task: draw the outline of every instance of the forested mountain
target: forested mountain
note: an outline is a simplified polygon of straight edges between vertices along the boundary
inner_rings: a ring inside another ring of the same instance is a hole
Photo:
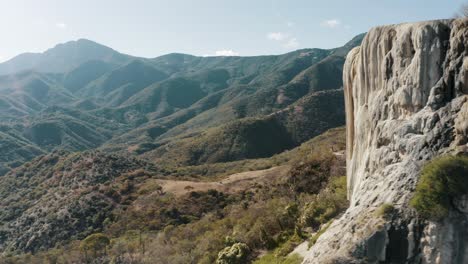
[[[41,1],[10,1],[0,7],[1,48],[0,53],[0,264],[395,264],[468,264],[468,4],[450,5],[442,1],[296,1],[164,1]]]
[[[0,65],[0,121],[5,132],[0,139],[9,151],[0,154],[0,165],[2,174],[39,154],[61,149],[71,151],[100,148],[104,150],[141,156],[152,161],[169,161],[174,164],[195,165],[207,162],[223,162],[251,158],[266,157],[294,147],[330,128],[344,124],[344,114],[342,88],[342,69],[346,52],[363,40],[361,34],[342,47],[330,50],[316,49],[306,49],[275,56],[233,57],[199,57],[182,54],[170,54],[152,59],[132,57],[85,39],[61,44],[40,54],[22,54]],[[167,151],[174,148],[177,152]]]
[[[151,264],[155,257],[167,260],[160,263],[187,263],[189,257],[205,263],[213,263],[224,246],[223,236],[208,237],[200,230],[194,233],[192,242],[184,239],[167,243],[160,239],[161,232],[185,232],[185,224],[197,229],[207,221],[215,221],[209,227],[216,233],[227,228],[222,221],[231,221],[236,228],[244,228],[246,222],[260,221],[246,229],[233,239],[243,241],[252,251],[248,259],[253,260],[262,249],[273,249],[288,241],[290,247],[305,239],[293,235],[300,216],[298,210],[285,217],[283,211],[271,207],[288,208],[300,198],[290,196],[291,187],[301,197],[300,210],[305,210],[320,192],[334,192],[326,201],[335,208],[326,216],[310,216],[314,230],[347,207],[344,193],[343,168],[344,130],[340,128],[345,122],[342,82],[343,66],[347,52],[361,42],[363,35],[359,35],[342,47],[334,49],[304,49],[281,55],[245,57],[199,57],[182,54],[170,54],[151,59],[128,56],[88,40],[80,40],[59,45],[41,54],[24,54],[0,65],[0,146],[0,250],[5,258],[12,262],[37,261],[53,258],[60,262],[73,261],[88,262],[90,257],[105,262],[110,259],[97,250],[91,257],[80,245],[95,237],[110,237],[128,246],[135,241],[131,232],[139,232],[138,259],[148,257]],[[195,252],[189,256],[182,255],[184,243],[189,243]],[[128,252],[124,250],[113,256],[130,262]],[[267,215],[255,216],[259,212],[271,212],[277,220]],[[140,252],[149,243],[153,251]],[[203,247],[206,243],[214,245],[209,251]],[[261,223],[272,226],[264,231]],[[173,233],[172,238],[181,238],[181,234]],[[171,245],[172,250],[160,249]],[[304,178],[304,172],[313,176]]]

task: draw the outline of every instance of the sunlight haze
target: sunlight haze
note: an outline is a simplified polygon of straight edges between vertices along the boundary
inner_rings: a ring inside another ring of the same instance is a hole
[[[463,1],[459,0],[438,1],[434,0],[412,0],[381,1],[369,0],[348,1],[342,0],[316,1],[298,0],[294,1],[274,0],[246,1],[248,0],[226,1],[205,0],[197,1],[150,1],[146,0],[124,1],[95,1],[89,0],[73,1],[46,0],[42,1],[20,0],[18,1],[2,1],[0,5],[0,32],[2,32],[2,43],[0,51],[0,61],[4,61],[24,52],[42,52],[60,43],[81,38],[89,39],[113,48],[121,52],[141,57],[154,57],[173,52],[185,53],[202,56],[213,55],[239,55],[244,56],[268,54],[279,54],[302,48],[333,48],[344,44],[355,35],[365,32],[374,25],[434,19],[450,18]]]

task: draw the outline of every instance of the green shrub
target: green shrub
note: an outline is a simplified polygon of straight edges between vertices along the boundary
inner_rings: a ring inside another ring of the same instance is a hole
[[[468,156],[461,157],[445,156],[431,161],[424,166],[413,197],[410,202],[410,205],[415,208],[422,217],[434,220],[439,220],[447,215],[450,205],[452,199],[461,195],[468,193]]]
[[[332,168],[335,158],[332,153],[323,153],[319,156],[315,156],[311,157],[307,160],[303,161],[293,165],[289,173],[289,177],[287,183],[293,193],[294,192],[296,194],[305,192],[310,193],[316,194],[320,192],[327,183],[330,176],[330,172]]]
[[[274,253],[270,253],[263,256],[259,259],[254,261],[253,264],[298,264],[302,263],[303,258],[299,255],[297,254],[293,254],[289,256],[285,257],[277,257]]]
[[[80,245],[81,250],[85,251],[85,255],[87,255],[87,251],[91,250],[93,253],[94,257],[98,257],[96,256],[101,252],[105,252],[107,248],[107,247],[110,243],[110,239],[105,235],[101,233],[97,233],[90,235],[83,240]]]
[[[231,246],[225,248],[218,253],[218,258],[216,261],[217,264],[241,264],[246,263],[250,250],[248,246],[244,243],[236,243]]]
[[[279,257],[283,257],[286,256],[294,250],[299,244],[303,242],[303,239],[300,237],[296,235],[294,235],[291,237],[285,242],[275,250],[275,256]]]
[[[393,205],[392,204],[384,203],[375,211],[376,216],[383,217],[385,218],[390,216],[394,211],[395,209]]]
[[[312,202],[306,205],[306,206],[301,217],[301,224],[304,226],[309,226],[314,228],[318,228],[322,224],[326,223],[334,217],[343,211],[348,207],[348,202],[346,196],[346,176],[336,177],[331,179],[326,188],[319,193]]]

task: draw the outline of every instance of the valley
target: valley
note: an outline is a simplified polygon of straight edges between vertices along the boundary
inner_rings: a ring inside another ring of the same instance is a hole
[[[11,3],[17,10],[0,11],[5,36],[14,35],[14,45],[5,37],[5,55],[0,54],[0,139],[0,264],[349,264],[463,264],[468,262],[468,16],[468,5],[462,7],[454,18],[400,23],[409,19],[440,17],[439,9],[454,11],[444,5],[424,1],[424,13],[416,2],[366,3],[335,2],[292,5],[270,0],[268,5],[239,1],[220,4],[202,0],[193,5],[174,1],[163,4],[120,3],[84,2],[82,7],[73,2],[19,5]],[[47,50],[10,55],[20,49],[40,50],[48,42]],[[115,48],[79,36],[99,37],[99,42],[116,44]],[[332,48],[303,48],[312,43]],[[374,21],[398,23],[375,27]],[[85,6],[89,5],[85,16],[75,17]],[[29,11],[18,19],[8,15]],[[56,9],[64,13],[61,18],[50,12]],[[173,49],[197,55],[165,52]],[[340,7],[330,16],[330,5]],[[295,16],[282,16],[293,11]]]
[[[363,39],[360,35],[341,48],[326,50],[315,49],[301,50],[278,56],[240,57],[198,57],[181,54],[171,54],[152,59],[138,58],[122,54],[109,48],[85,39],[58,45],[42,54],[34,54],[34,63],[26,71],[21,63],[26,59],[21,55],[1,65],[0,72],[9,73],[0,77],[2,136],[0,140],[10,154],[0,155],[0,173],[4,174],[9,170],[38,155],[60,149],[71,151],[80,151],[97,148],[107,152],[129,154],[142,157],[158,162],[173,162],[175,166],[234,161],[243,159],[268,157],[294,147],[328,129],[345,124],[341,76],[345,53]],[[67,67],[52,59],[61,56],[72,64]],[[46,64],[52,68],[36,66]],[[269,137],[258,137],[259,133]],[[271,146],[270,141],[279,142]],[[68,58],[67,53],[76,56]]]
[[[0,112],[2,153],[0,157],[0,249],[5,263],[79,262],[152,262],[157,257],[161,263],[215,262],[226,246],[250,248],[245,261],[267,260],[275,249],[285,261],[299,261],[301,256],[287,257],[293,247],[306,240],[309,232],[315,231],[346,208],[343,180],[345,156],[333,154],[344,152],[344,100],[341,77],[346,53],[361,42],[363,35],[359,35],[342,47],[334,49],[306,49],[276,56],[236,57],[198,57],[182,54],[171,54],[152,59],[132,57],[85,39],[58,45],[41,54],[20,56],[0,65],[0,87],[3,101]],[[322,200],[335,209],[324,214],[312,211],[306,220],[300,220],[306,207],[321,207],[317,203]],[[89,255],[86,242],[98,238],[111,241],[105,254],[95,247]],[[218,236],[206,236],[207,231],[226,233]],[[199,230],[189,239],[187,229]],[[194,253],[184,254],[188,245]],[[297,224],[304,227],[295,231]],[[305,174],[314,176],[302,179]],[[172,237],[169,243],[164,236]],[[316,184],[310,191],[309,184]]]

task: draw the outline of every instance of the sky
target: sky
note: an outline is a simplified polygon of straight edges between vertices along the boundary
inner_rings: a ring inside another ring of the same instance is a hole
[[[235,55],[246,56],[284,53],[301,48],[334,48],[344,44],[356,35],[367,31],[373,26],[453,17],[457,10],[467,0],[293,0],[167,0],[75,0],[0,0],[0,63],[24,52],[42,52],[60,43],[85,38],[98,42],[126,54],[144,57],[154,57],[175,52],[202,56],[223,55]]]

